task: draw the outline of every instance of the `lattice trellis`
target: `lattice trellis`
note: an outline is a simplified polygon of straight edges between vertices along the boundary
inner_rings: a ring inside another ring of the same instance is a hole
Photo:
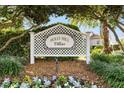
[[[31,57],[32,55],[35,56],[78,56],[87,55],[88,51],[87,53],[88,50],[87,50],[89,42],[88,44],[88,36],[85,34],[80,33],[80,32],[65,26],[58,24],[60,25],[57,25],[41,32],[34,34],[35,35],[31,34],[32,39],[31,37]],[[48,48],[45,43],[46,40],[49,36],[54,35],[56,34],[64,34],[68,35],[72,37],[74,41],[74,43],[73,47],[69,48]]]

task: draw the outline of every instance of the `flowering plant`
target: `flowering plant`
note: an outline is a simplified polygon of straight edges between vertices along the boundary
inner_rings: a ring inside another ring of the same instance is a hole
[[[10,78],[5,78],[4,81],[3,81],[1,86],[0,87],[3,88],[9,88],[11,81],[10,83]]]
[[[37,77],[33,77],[32,83],[32,87],[35,88],[42,88],[43,86],[41,79]]]
[[[13,79],[11,82],[10,78],[5,78],[3,82],[1,83],[0,87],[3,88],[51,88],[49,87],[56,88],[86,88],[84,87],[89,88],[97,88],[97,86],[94,82],[90,83],[90,82],[85,80],[76,78],[72,76],[64,77],[66,76],[59,76],[58,78],[55,76],[52,77],[50,81],[47,77],[39,78],[41,77],[34,77],[32,78],[28,76],[25,76],[22,82],[21,82],[17,79]]]
[[[57,86],[61,87],[65,87],[65,86],[67,83],[67,78],[64,76],[59,76],[59,77],[56,82]]]
[[[51,81],[46,78],[48,77],[44,77],[43,79],[44,83],[44,87],[47,88],[51,85]]]
[[[20,88],[30,88],[32,83],[32,79],[30,77],[26,75],[23,80],[23,81],[20,86]]]
[[[16,79],[15,78],[12,82],[12,85],[11,83],[10,88],[19,88],[20,84],[18,80]]]

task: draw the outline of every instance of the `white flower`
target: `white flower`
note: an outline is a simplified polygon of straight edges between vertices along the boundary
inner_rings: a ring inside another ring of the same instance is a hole
[[[92,88],[97,88],[97,87],[94,83],[93,81],[91,87]]]
[[[38,79],[38,77],[33,77],[33,81],[36,82]]]
[[[57,85],[57,88],[61,88],[60,84],[58,87]]]
[[[41,79],[38,79],[39,82],[41,82]]]
[[[91,88],[97,88],[97,85],[92,85]]]
[[[30,84],[28,83],[22,82],[20,88],[30,88]]]
[[[70,87],[69,82],[68,82],[63,85],[67,88],[71,88],[71,85]]]
[[[69,82],[72,83],[76,80],[72,77],[74,76],[69,76],[68,79],[69,77]]]
[[[44,83],[45,87],[48,87],[51,83],[52,82],[48,80],[44,80]]]
[[[52,81],[56,80],[58,78],[56,76],[52,76]]]
[[[78,81],[79,82],[75,81],[74,80],[73,85],[77,88],[81,88],[80,82]]]
[[[46,80],[47,81],[48,80],[47,77],[44,77],[43,80],[45,81]]]

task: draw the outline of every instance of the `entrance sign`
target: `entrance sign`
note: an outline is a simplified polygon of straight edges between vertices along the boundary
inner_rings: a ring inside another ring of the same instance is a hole
[[[64,34],[54,34],[56,35],[52,35],[47,38],[45,44],[46,42],[46,46],[49,48],[69,48],[73,47],[74,43],[74,41],[72,37],[68,35]]]
[[[87,34],[79,32],[79,31],[73,29],[63,25],[59,24],[57,25],[56,25],[52,27],[37,33],[31,32],[30,33],[30,63],[33,64],[34,64],[35,60],[34,61],[35,57],[42,56],[55,56],[53,57],[58,56],[56,57],[61,56],[86,56],[86,61],[88,65],[90,61],[90,38]]]

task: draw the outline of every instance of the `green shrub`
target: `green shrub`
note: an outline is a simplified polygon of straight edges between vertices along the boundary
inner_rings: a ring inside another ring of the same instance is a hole
[[[95,53],[91,55],[91,56],[93,60],[94,61],[98,60],[102,62],[111,63],[117,63],[124,64],[124,55],[118,55],[106,54],[102,53],[100,54],[96,53],[95,55]]]
[[[102,53],[102,49],[92,49],[91,51],[91,55],[94,54],[98,54]]]
[[[29,61],[26,57],[22,57],[14,56],[16,57],[12,57],[16,59],[14,60],[18,60],[22,65],[26,65],[30,62]]]
[[[118,45],[114,45],[112,46],[113,50],[120,50],[120,46],[117,44]]]
[[[106,67],[107,63],[99,61],[100,60],[96,60],[98,61],[92,62],[90,64],[91,69],[97,73],[98,75],[102,75],[104,73],[106,72],[104,72],[107,66]],[[101,73],[101,72],[102,72],[103,73]]]
[[[19,74],[22,70],[23,66],[22,65],[19,61],[18,59],[8,56],[1,56],[0,59],[0,76],[7,76],[5,75],[10,76],[15,76]]]
[[[91,54],[96,54],[99,53],[97,54],[102,53],[103,47],[104,46],[99,45],[101,46],[92,46],[91,49]]]
[[[104,61],[108,63],[109,62],[108,55],[101,53],[103,54],[93,53],[91,56],[94,61],[99,60],[100,61]]]
[[[110,83],[111,87],[116,87],[114,88],[119,87],[124,87],[124,64],[123,66],[124,62],[124,56],[122,55],[110,55],[106,54],[108,55],[104,54],[94,54],[93,56],[92,54],[93,63],[92,61],[90,65],[91,69],[91,70],[95,71],[98,75],[102,76],[104,80],[106,80],[108,83],[109,85]]]
[[[98,45],[96,46],[92,46],[91,49],[103,49],[103,46],[102,45]]]
[[[124,87],[124,66],[114,63],[115,64],[104,63],[106,62],[95,61],[97,62],[92,62],[90,65],[91,69],[97,73],[98,75],[102,76],[104,80],[108,82],[109,85],[111,85],[111,87]]]

